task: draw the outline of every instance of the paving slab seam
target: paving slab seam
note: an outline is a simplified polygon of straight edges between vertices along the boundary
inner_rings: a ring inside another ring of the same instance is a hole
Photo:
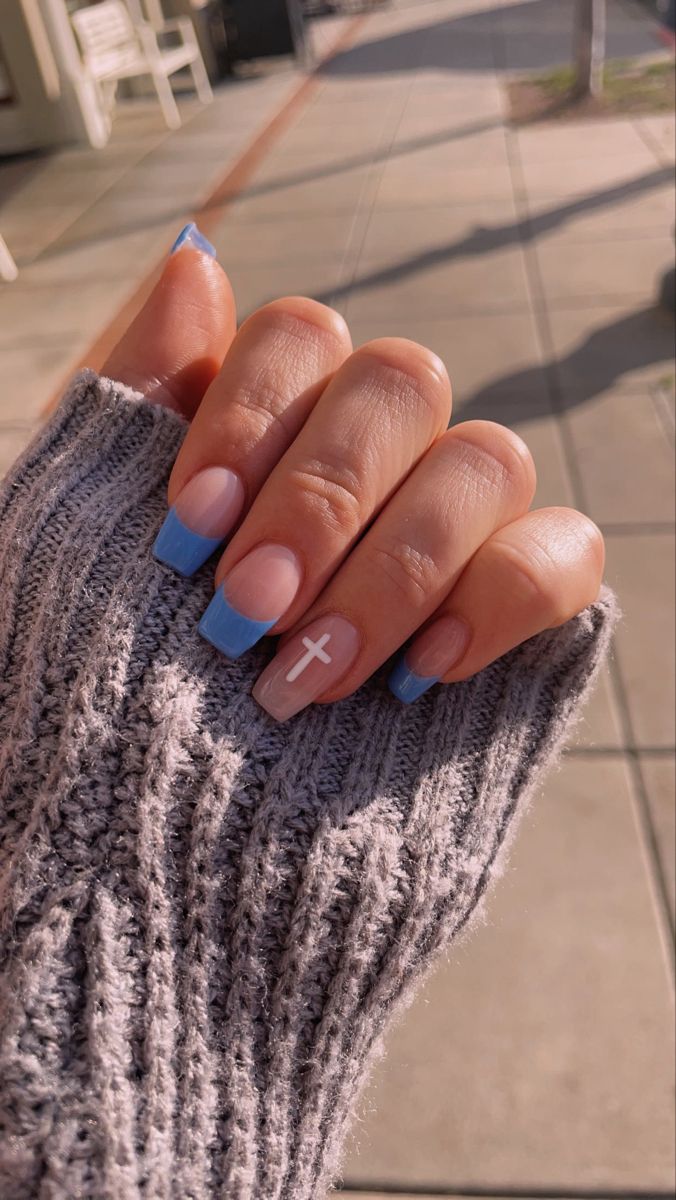
[[[642,305],[654,299],[654,291],[652,287],[649,291],[646,289],[633,291],[616,289],[609,292],[597,291],[599,292],[578,295],[572,294],[555,297],[543,298],[542,305],[548,311],[559,313],[568,313],[583,310],[592,311],[597,308],[601,307],[624,306],[629,304]]]
[[[339,275],[329,303],[334,307],[342,300],[348,303],[359,266],[361,255],[372,220],[379,185],[400,125],[412,85],[410,82],[389,142],[386,133],[382,134],[372,159],[370,169],[355,206],[350,231],[345,246]],[[351,241],[363,212],[365,216],[364,226],[358,244],[351,246]],[[364,203],[364,197],[370,195],[370,202],[368,212]],[[352,254],[351,271],[348,267],[350,253]]]
[[[641,121],[637,120],[631,123],[646,147],[651,151],[660,165],[673,168],[673,161],[670,157],[664,150],[660,142]]]
[[[632,804],[639,842],[644,858],[649,886],[655,911],[657,925],[665,961],[666,971],[673,998],[676,998],[676,947],[674,939],[675,931],[669,896],[669,890],[659,848],[659,840],[651,812],[648,791],[640,755],[648,751],[635,749],[637,742],[617,656],[611,655],[608,668],[615,687],[615,695],[623,742],[625,746],[624,755],[632,786],[631,790]]]
[[[381,157],[373,159],[369,178],[375,182],[375,187],[371,197],[370,210],[366,218],[359,245],[355,247],[355,254],[352,272],[334,290],[333,296],[348,303],[358,272],[362,253],[372,223],[380,183],[387,164],[390,160],[393,146],[402,123],[410,95],[413,88],[413,75],[405,89],[405,94],[400,106],[399,114],[394,123],[394,128],[388,141],[385,133],[376,150]],[[366,189],[366,183],[356,207],[353,228],[355,228],[360,214],[361,202]]]
[[[603,534],[608,537],[617,536],[668,534],[676,533],[676,521],[644,521],[640,520],[626,523],[598,522],[598,526]]]
[[[674,410],[671,403],[673,394],[673,388],[662,384],[652,389],[651,394],[659,423],[667,439],[673,447],[676,442],[676,424]]]
[[[576,505],[584,511],[588,510],[588,504],[583,479],[578,465],[576,451],[568,424],[565,419],[565,407],[559,382],[556,373],[556,354],[548,316],[548,305],[535,249],[537,236],[532,227],[532,219],[529,211],[528,194],[517,137],[509,130],[507,137],[508,157],[514,192],[514,199],[525,266],[528,293],[530,297],[535,329],[544,377],[551,406],[558,420],[564,455]]]
[[[508,124],[507,97],[503,87],[503,115],[508,163],[512,185],[517,229],[525,266],[526,282],[543,372],[551,406],[558,420],[565,461],[576,504],[586,512],[585,491],[570,430],[562,419],[564,412],[563,400],[555,371],[556,354],[548,318],[546,297],[535,249],[537,234],[534,229],[518,138]],[[506,68],[505,40],[500,16],[500,29],[494,25],[491,36],[496,70]]]
[[[166,135],[157,142],[140,150],[137,158],[133,154],[101,190],[90,195],[84,208],[75,216],[64,214],[64,224],[54,227],[51,234],[43,246],[32,254],[17,256],[17,262],[20,268],[31,265],[64,237],[70,229],[74,227],[88,208],[102,200],[117,187],[124,176],[133,170],[169,136],[169,130]],[[22,278],[21,273],[17,282],[21,287]],[[12,205],[12,197],[8,204]],[[192,114],[189,120],[193,119]]]
[[[512,131],[507,130],[508,160],[513,183],[515,207],[520,230],[525,230],[526,240],[522,244],[525,262],[528,290],[533,299],[533,316],[537,339],[544,367],[543,372],[552,408],[556,415],[561,435],[561,440],[576,506],[584,511],[588,510],[583,478],[580,471],[560,385],[555,366],[557,358],[549,320],[547,300],[535,249],[536,238],[532,229],[528,193],[518,140]],[[676,986],[676,950],[668,887],[659,851],[659,841],[650,808],[647,787],[638,752],[629,748],[637,745],[624,684],[617,657],[613,654],[610,665],[610,677],[620,719],[625,759],[631,782],[632,802],[638,838],[646,869],[667,976],[673,997]]]
[[[328,50],[320,56],[309,74],[300,81],[296,89],[286,98],[277,112],[253,137],[249,145],[228,168],[221,180],[191,212],[189,218],[198,221],[206,236],[221,218],[224,210],[240,195],[250,177],[268,154],[282,133],[308,104],[320,87],[320,72],[326,64],[353,43],[359,30],[370,17],[361,13],[348,22]],[[147,298],[159,278],[165,259],[164,254],[135,286],[127,299],[82,356],[72,365],[42,411],[43,417],[49,414],[59,402],[65,385],[74,372],[84,366],[100,367],[128,324]]]

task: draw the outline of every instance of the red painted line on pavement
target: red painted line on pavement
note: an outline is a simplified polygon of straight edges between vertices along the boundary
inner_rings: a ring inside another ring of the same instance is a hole
[[[319,86],[319,69],[353,43],[356,34],[366,19],[363,14],[352,19],[313,68],[312,73],[303,79],[277,112],[259,132],[248,147],[228,169],[214,189],[190,215],[207,235],[222,218],[223,212],[242,192],[249,180],[281,135],[306,106]],[[85,366],[99,370],[134,317],[144,304],[161,275],[166,259],[164,254],[146,274],[117,312],[88,347],[85,353],[70,367],[61,384],[42,410],[43,415],[49,414],[57,405],[67,383],[75,372]]]

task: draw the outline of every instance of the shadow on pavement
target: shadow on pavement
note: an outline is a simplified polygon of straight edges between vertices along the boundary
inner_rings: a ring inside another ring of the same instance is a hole
[[[388,162],[423,149],[444,145],[504,127],[501,119],[485,119],[461,126],[449,128],[430,135],[400,141],[348,157],[336,163],[331,163],[308,170],[282,175],[248,187],[241,193],[241,200],[270,193],[292,186],[296,186],[341,174],[354,169],[371,166],[379,162]]]
[[[533,243],[540,237],[563,226],[571,219],[627,200],[673,181],[673,171],[666,167],[656,169],[626,182],[575,199],[529,218],[491,227],[478,227],[464,239],[439,246],[369,273],[317,297],[325,303],[334,302],[350,294],[397,282],[410,275],[441,263],[449,263],[459,259],[481,256],[515,245]]]
[[[570,61],[575,17],[574,0],[533,0],[528,2],[485,10],[417,27],[357,45],[339,54],[321,68],[320,73],[329,78],[429,70],[470,72],[475,71],[544,68]],[[607,42],[608,58],[621,58],[656,51],[658,45],[656,24],[629,15],[626,8],[610,0]]]
[[[499,378],[477,392],[460,406],[459,415],[462,420],[490,417],[499,420],[500,405],[509,403],[509,426],[550,415],[542,401],[554,396],[556,411],[563,411],[579,406],[616,385],[625,375],[671,359],[673,354],[673,319],[663,310],[654,305],[638,310],[593,332],[568,355]],[[544,395],[546,379],[549,383]]]
[[[307,170],[274,177],[270,180],[245,186],[234,198],[237,203],[341,174],[348,171],[395,159],[401,155],[467,138],[502,127],[500,120],[486,119],[463,126],[450,128],[430,135],[402,141],[393,145],[388,144],[379,149],[366,151],[339,161]],[[109,231],[95,236],[77,237],[75,229],[69,230],[68,242],[65,248],[60,239],[45,249],[41,257],[47,259],[69,252],[76,245],[96,244],[107,237],[112,238],[117,234],[126,234],[154,227],[158,222],[158,218],[152,215],[146,220],[126,220],[116,213],[114,224]],[[181,218],[185,212],[185,206],[177,204],[174,214],[162,211],[162,222],[172,215]],[[221,208],[223,204],[222,198],[202,206],[201,211]]]

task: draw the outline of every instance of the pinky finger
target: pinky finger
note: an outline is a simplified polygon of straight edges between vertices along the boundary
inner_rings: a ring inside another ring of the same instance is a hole
[[[473,557],[447,599],[399,659],[389,679],[390,690],[403,702],[412,702],[436,682],[458,682],[473,675],[515,647],[544,630],[564,623],[598,598],[604,564],[604,543],[598,528],[581,513],[564,507],[534,510],[491,536]]]

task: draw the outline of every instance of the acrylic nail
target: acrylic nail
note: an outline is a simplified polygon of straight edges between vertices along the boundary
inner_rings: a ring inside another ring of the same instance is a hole
[[[302,581],[302,568],[296,555],[290,548],[267,542],[255,548],[232,569],[216,592],[199,625],[200,634],[229,658],[236,658],[249,649],[272,628],[294,601]]]
[[[345,618],[335,613],[316,620],[289,641],[262,673],[253,690],[254,699],[276,720],[283,722],[295,715],[315,700],[342,678],[354,663],[360,650],[360,636],[356,628]]]
[[[244,490],[240,478],[227,468],[214,466],[199,471],[183,488],[169,512],[157,536],[153,549],[154,557],[189,578],[208,559],[221,544],[240,515],[244,501]]]
[[[471,634],[467,623],[451,616],[439,618],[414,641],[400,657],[389,677],[388,685],[392,693],[404,703],[412,703],[436,683],[461,660],[468,646]]]
[[[193,221],[184,226],[175,241],[170,251],[170,255],[175,253],[185,246],[188,246],[210,256],[215,259],[217,255],[216,249],[201,232]]]

